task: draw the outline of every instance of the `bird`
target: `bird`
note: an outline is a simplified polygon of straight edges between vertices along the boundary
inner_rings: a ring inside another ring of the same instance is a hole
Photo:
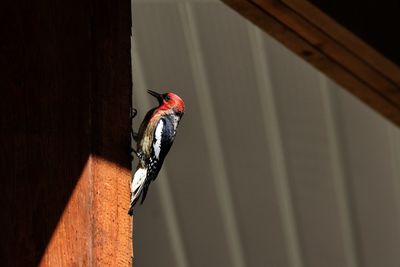
[[[139,160],[136,170],[131,181],[131,194],[130,207],[128,214],[132,216],[135,205],[141,196],[141,205],[144,202],[151,182],[155,180],[170,149],[174,141],[179,123],[185,111],[185,105],[183,100],[177,95],[171,92],[161,94],[151,90],[146,91],[158,100],[159,105],[147,112],[139,128],[138,134],[132,131],[132,138],[137,142],[137,148],[132,150]],[[137,111],[135,109],[132,118],[136,116]]]

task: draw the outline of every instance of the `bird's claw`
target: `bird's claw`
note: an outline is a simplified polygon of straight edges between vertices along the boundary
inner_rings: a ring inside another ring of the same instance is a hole
[[[137,114],[137,109],[136,108],[132,108],[131,106],[130,111],[130,117],[132,121],[136,116]]]

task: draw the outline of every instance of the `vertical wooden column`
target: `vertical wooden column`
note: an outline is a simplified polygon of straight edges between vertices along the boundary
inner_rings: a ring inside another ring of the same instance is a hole
[[[130,1],[125,0],[114,2],[85,0],[57,1],[48,0],[30,1],[19,1],[5,0],[0,11],[1,23],[0,62],[0,208],[3,214],[1,221],[0,266],[130,266],[132,247],[130,218],[127,214],[129,203],[130,160],[128,152],[130,123],[129,112],[131,97],[130,37],[131,18]]]
[[[93,208],[95,213],[93,246],[95,261],[99,266],[130,266],[132,251],[132,235],[131,231],[132,223],[127,213],[129,203],[130,161],[129,155],[130,135],[130,129],[129,108],[131,104],[131,87],[130,44],[131,21],[130,0],[116,1],[99,0],[94,2],[94,25],[93,29],[94,43],[95,90],[92,91],[92,107],[93,167]]]

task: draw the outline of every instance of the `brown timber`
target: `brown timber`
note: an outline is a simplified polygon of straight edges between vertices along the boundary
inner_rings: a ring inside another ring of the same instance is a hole
[[[1,24],[0,59],[0,174],[0,207],[2,211],[0,253],[0,266],[130,266],[132,251],[131,219],[127,214],[129,203],[130,158],[128,153],[130,124],[129,111],[131,100],[131,77],[130,54],[131,13],[129,0],[115,1],[96,1],[86,0],[54,1],[50,0],[30,1],[20,1],[4,0],[0,12]]]
[[[307,1],[299,0],[222,0],[228,5],[278,40],[287,47],[320,70],[395,124],[400,125],[400,70],[397,66],[349,32]]]

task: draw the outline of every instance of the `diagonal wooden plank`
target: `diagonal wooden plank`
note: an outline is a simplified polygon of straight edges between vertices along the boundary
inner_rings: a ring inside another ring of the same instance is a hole
[[[345,47],[339,44],[336,39],[332,38],[324,32],[289,8],[282,1],[266,0],[253,0],[253,2],[268,12],[274,17],[278,19],[286,26],[298,34],[302,38],[330,59],[350,72],[357,78],[364,81],[367,84],[372,87],[378,92],[387,97],[393,95],[390,99],[398,105],[400,102],[400,94],[396,94],[400,88],[374,69],[368,64],[365,63],[361,58],[356,56]]]
[[[385,76],[392,81],[398,86],[400,86],[400,68],[395,64],[351,32],[336,22],[330,17],[308,1],[302,0],[280,0],[283,2],[295,12],[302,16],[303,18],[328,35],[352,53],[368,64],[378,72]]]
[[[221,0],[230,6],[264,30],[297,54],[343,86],[377,111],[399,125],[400,123],[400,90],[397,84],[389,78],[376,70],[355,55],[338,43],[328,35],[300,16],[280,1],[266,0]]]

